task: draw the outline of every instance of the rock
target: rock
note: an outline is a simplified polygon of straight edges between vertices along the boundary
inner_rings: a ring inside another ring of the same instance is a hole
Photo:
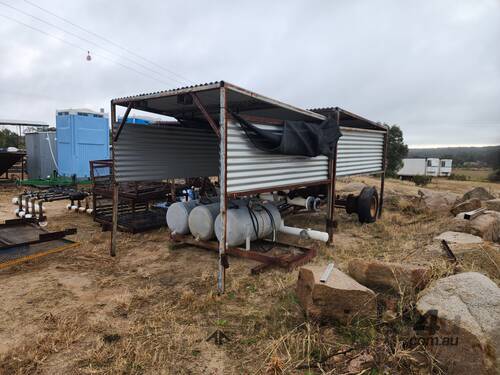
[[[462,200],[465,201],[471,199],[476,198],[482,201],[490,200],[496,198],[492,194],[488,192],[485,188],[481,187],[476,187],[463,195]]]
[[[484,241],[481,237],[466,233],[449,231],[444,233],[434,238],[436,242],[433,246],[437,249],[436,254],[446,255],[441,245],[441,240],[446,240],[450,248],[455,256],[461,256],[468,253],[475,252],[483,250],[483,245]]]
[[[335,268],[326,283],[321,283],[319,280],[326,266],[305,266],[300,269],[297,284],[297,295],[300,302],[306,313],[312,318],[322,321],[333,319],[345,324],[347,324],[356,319],[365,318],[375,318],[377,313],[376,300],[376,296],[373,291],[360,284],[350,277],[339,270]]]
[[[457,194],[449,192],[442,192],[434,191],[427,189],[420,189],[418,192],[421,202],[427,209],[435,211],[448,210],[458,201],[459,197]]]
[[[498,199],[493,199],[485,201],[485,207],[489,210],[500,212],[500,198],[496,198]]]
[[[481,237],[485,240],[494,242],[500,240],[500,212],[494,211],[485,211],[484,213],[471,220],[466,220],[462,218],[454,218],[452,226],[454,230],[469,233]]]
[[[481,207],[481,200],[477,199],[478,198],[474,198],[460,203],[456,205],[450,210],[453,215],[455,216],[459,214],[459,213],[471,211]]]
[[[430,272],[427,267],[412,265],[406,265],[395,263],[387,263],[374,260],[354,259],[349,262],[348,268],[350,276],[360,283],[370,288],[385,290],[390,290],[398,292],[422,289],[429,282]]]
[[[416,306],[419,313],[424,316],[432,317],[422,331],[425,347],[441,363],[445,373],[457,375],[465,374],[484,375],[497,374],[500,370],[500,290],[496,284],[484,275],[474,272],[468,272],[447,277],[439,280],[432,286],[424,290],[420,295]]]
[[[483,243],[482,238],[477,236],[466,233],[450,231],[447,231],[434,238],[437,240],[445,240],[450,243],[461,244],[479,244]]]

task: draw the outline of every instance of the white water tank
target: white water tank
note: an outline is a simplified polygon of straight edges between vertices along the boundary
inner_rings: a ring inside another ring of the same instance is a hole
[[[228,245],[232,247],[241,245],[245,243],[248,236],[251,241],[264,238],[270,235],[273,231],[273,221],[274,227],[278,232],[282,222],[279,210],[272,203],[264,203],[259,205],[253,205],[251,212],[253,213],[252,217],[247,206],[241,206],[238,208],[232,208],[227,210],[227,236],[226,241]],[[223,230],[221,220],[221,215],[219,214],[216,219],[215,224],[215,234],[220,242]]]
[[[178,202],[173,204],[168,208],[166,216],[167,225],[172,232],[178,234],[188,234],[189,232],[188,218],[191,211],[199,204],[198,200],[194,200],[186,202]]]
[[[203,240],[209,240],[213,238],[215,234],[214,231],[214,223],[220,211],[220,202],[197,206],[190,213],[188,219],[189,229],[191,233],[196,239]]]

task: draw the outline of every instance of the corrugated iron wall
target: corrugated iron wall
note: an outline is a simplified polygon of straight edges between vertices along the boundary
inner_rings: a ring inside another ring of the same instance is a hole
[[[151,125],[147,126],[141,126],[130,124],[125,124],[118,140],[115,144],[115,157],[116,177],[118,182],[133,181],[156,181],[161,179],[206,176],[217,176],[219,172],[219,162],[218,139],[212,130],[183,128],[170,125],[164,126]]]
[[[296,156],[278,155],[269,154],[257,149],[248,139],[238,124],[229,120],[228,125],[227,177],[228,193],[271,188],[280,186],[314,182],[328,179],[328,159],[324,155],[312,158]],[[380,132],[365,130],[354,130],[342,127],[343,136],[339,140],[337,163],[337,176],[344,176],[374,173],[382,171],[384,132]],[[278,125],[258,125],[260,128],[280,132],[282,127]]]
[[[269,154],[256,148],[250,141],[237,123],[228,120],[227,173],[228,193],[252,190],[263,189],[285,185],[299,184],[305,182],[321,181],[327,179],[327,171],[328,161],[327,157],[321,156],[313,158],[294,156]],[[282,126],[272,125],[257,125],[263,129],[281,132]]]
[[[351,128],[341,127],[343,136],[339,139],[337,155],[337,169],[336,176],[350,176],[360,174],[367,174],[381,172],[383,168],[384,132],[365,130],[355,130]]]
[[[203,176],[215,176],[219,174],[219,158],[217,137],[211,130],[182,128],[174,126],[150,126],[146,127],[126,124],[115,147],[117,182],[140,181]],[[324,155],[313,158],[270,154],[255,148],[237,123],[228,120],[227,179],[229,193],[270,188],[280,186],[321,181],[328,178],[328,159]],[[343,136],[339,139],[337,162],[337,176],[346,176],[382,172],[384,132],[358,130],[342,127]],[[264,129],[280,132],[282,127],[277,125],[257,125]]]

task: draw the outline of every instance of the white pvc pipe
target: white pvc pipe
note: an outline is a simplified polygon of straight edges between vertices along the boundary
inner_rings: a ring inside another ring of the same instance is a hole
[[[300,237],[300,238],[318,240],[323,242],[327,242],[329,238],[328,233],[314,230],[310,229],[306,229],[300,228],[285,226],[283,221],[279,230],[280,232]]]
[[[306,197],[308,198],[296,197],[292,199],[287,197],[287,203],[289,204],[298,206],[306,208],[308,210],[312,211],[312,210],[316,211],[319,207],[320,200],[319,198],[315,198],[311,196]]]

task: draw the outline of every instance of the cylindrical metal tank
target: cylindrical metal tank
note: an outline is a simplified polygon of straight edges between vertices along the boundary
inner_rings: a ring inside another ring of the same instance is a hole
[[[215,237],[215,221],[220,212],[220,202],[215,202],[210,204],[197,206],[190,212],[188,220],[190,232],[196,238],[200,240],[209,240]],[[235,207],[246,206],[248,202],[245,200],[231,200],[227,203],[229,208]]]
[[[27,152],[27,171],[30,179],[44,179],[50,177],[57,168],[56,161],[57,150],[56,147],[56,133],[52,131],[53,132],[40,132],[28,133],[25,135],[25,139]]]
[[[189,228],[188,220],[189,214],[195,207],[199,205],[198,199],[186,202],[178,202],[173,204],[168,208],[166,216],[167,225],[172,232],[178,234],[186,234],[190,233]]]
[[[238,208],[232,208],[227,210],[227,236],[226,241],[229,246],[238,246],[246,242],[247,236],[251,241],[264,238],[273,232],[273,221],[274,223],[274,228],[278,231],[282,223],[279,211],[272,203],[265,203],[263,204],[255,205],[249,210],[247,206],[241,206]],[[215,224],[215,234],[220,242],[223,230],[221,220],[221,215],[219,214],[216,219]]]
[[[188,219],[189,229],[191,233],[196,239],[203,240],[211,240],[214,236],[214,223],[216,218],[220,211],[220,202],[197,206],[190,213]]]

